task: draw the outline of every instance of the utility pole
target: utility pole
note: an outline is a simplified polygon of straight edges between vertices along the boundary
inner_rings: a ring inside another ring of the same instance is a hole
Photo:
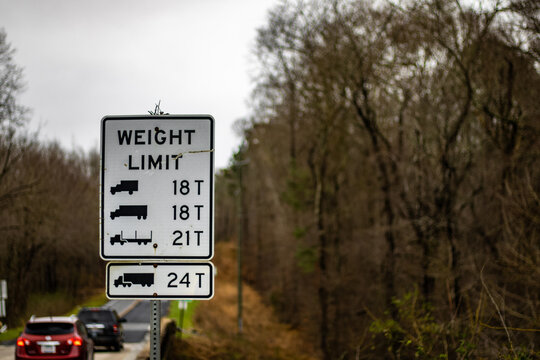
[[[240,161],[235,161],[233,166],[237,168],[237,178],[238,182],[237,197],[237,217],[238,221],[237,238],[237,266],[238,300],[238,314],[237,318],[238,326],[238,334],[242,334],[243,330],[243,319],[242,315],[243,309],[243,300],[242,277],[242,248],[243,236],[244,214],[243,191],[242,167],[248,164],[250,160],[242,160]]]
[[[243,307],[242,279],[242,248],[243,226],[243,212],[242,195],[243,197],[242,188],[242,180],[241,167],[239,167],[238,170],[239,175],[238,176],[239,184],[237,200],[238,204],[238,236],[237,253],[237,270],[238,292],[238,333],[242,335],[243,325],[242,313]]]

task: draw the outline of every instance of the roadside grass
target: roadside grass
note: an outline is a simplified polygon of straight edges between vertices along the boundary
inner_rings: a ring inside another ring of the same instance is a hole
[[[66,313],[66,315],[77,314],[81,308],[86,307],[99,307],[105,304],[109,301],[105,294],[105,293],[101,288],[100,290],[80,304],[76,306],[70,311]]]
[[[56,316],[63,315],[73,307],[74,300],[73,297],[63,292],[56,292],[52,293],[36,293],[30,294],[27,304],[26,316],[22,319],[24,322],[33,315],[37,317],[42,316]]]
[[[243,333],[238,335],[237,320],[237,286],[236,247],[234,242],[217,242],[216,247],[216,256],[212,259],[220,273],[216,276],[214,298],[209,301],[199,301],[195,311],[192,315],[193,326],[195,331],[192,336],[184,337],[173,342],[166,359],[207,360],[260,360],[264,359],[283,360],[312,360],[319,357],[315,349],[308,343],[304,341],[300,333],[285,324],[279,323],[271,307],[265,303],[261,297],[252,287],[245,283],[243,285]]]
[[[16,339],[22,331],[23,327],[17,327],[19,328],[14,328],[10,329],[5,332],[0,334],[0,343],[6,341],[8,341]]]
[[[28,300],[27,309],[25,316],[21,321],[23,323],[33,315],[38,316],[65,316],[76,315],[81,307],[87,307],[100,306],[104,304],[108,301],[103,290],[93,290],[81,304],[76,304],[77,301],[71,296],[63,292],[47,293],[31,294]],[[24,328],[24,324],[22,326],[10,329],[5,332],[0,334],[0,342],[13,340],[17,338]]]
[[[181,311],[179,308],[179,300],[175,300],[170,302],[169,311],[168,317],[176,322],[177,327],[187,330],[182,335],[178,330],[175,337],[190,337],[190,332],[188,331],[194,328],[193,317],[195,313],[195,310],[200,303],[197,301],[192,301],[188,302],[187,308],[188,309],[184,310],[183,322],[181,325],[180,322]]]

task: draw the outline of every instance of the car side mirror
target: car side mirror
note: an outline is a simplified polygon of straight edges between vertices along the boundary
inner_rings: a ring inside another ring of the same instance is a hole
[[[118,320],[120,323],[124,323],[127,322],[127,319],[123,318],[119,318]]]

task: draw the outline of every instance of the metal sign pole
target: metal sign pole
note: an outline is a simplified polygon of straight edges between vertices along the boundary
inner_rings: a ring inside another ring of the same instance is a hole
[[[161,312],[161,300],[151,300],[151,322],[150,345],[150,360],[161,360],[160,347],[161,347],[160,340],[160,334]]]

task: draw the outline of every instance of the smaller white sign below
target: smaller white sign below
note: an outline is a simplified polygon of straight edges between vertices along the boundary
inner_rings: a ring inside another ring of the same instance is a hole
[[[207,300],[213,298],[214,288],[214,268],[212,262],[202,263],[111,263],[107,264],[106,287],[106,296],[111,299],[128,299],[132,298],[149,299],[190,299]]]
[[[0,280],[0,317],[7,317],[6,302],[5,300],[8,298],[7,289],[7,281],[5,280]],[[2,332],[1,330],[0,333]]]
[[[7,289],[7,281],[5,280],[0,280],[0,299],[6,299],[8,298]]]
[[[187,310],[188,306],[189,300],[180,300],[178,303],[178,308],[181,310]]]
[[[7,317],[7,313],[5,299],[0,299],[0,317]],[[2,332],[4,331],[0,331],[0,333]]]

